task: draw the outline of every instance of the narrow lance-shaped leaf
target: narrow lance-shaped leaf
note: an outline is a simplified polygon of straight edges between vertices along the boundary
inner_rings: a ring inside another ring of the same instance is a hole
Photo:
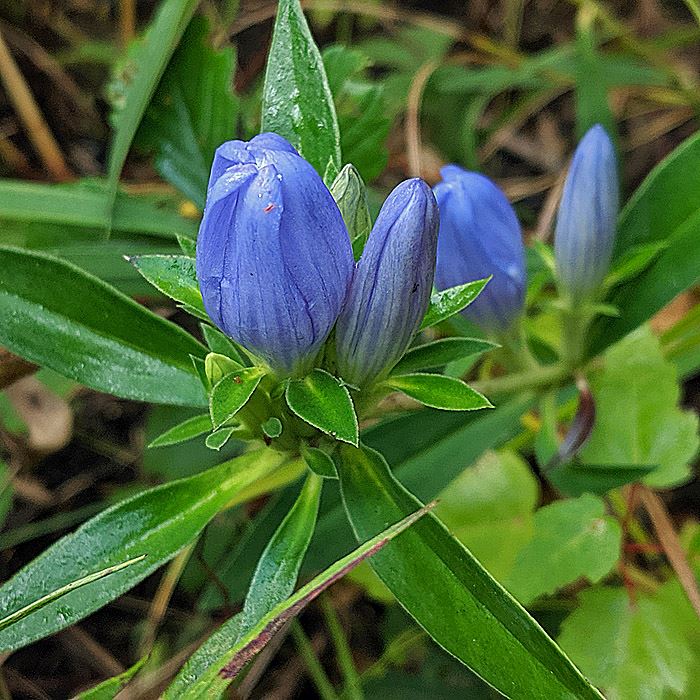
[[[420,373],[410,374],[390,377],[383,383],[402,392],[427,406],[444,410],[456,410],[461,411],[493,407],[488,399],[461,380],[456,378],[436,374]]]
[[[369,562],[372,567],[404,607],[430,635],[434,640],[507,697],[534,700],[547,700],[571,698],[600,700],[601,696],[586,680],[536,622],[486,571],[434,516],[428,516]],[[337,465],[345,508],[357,538],[363,539],[381,523],[394,519],[414,510],[420,504],[393,476],[381,455],[367,448],[358,449],[343,445],[340,449]]]
[[[312,164],[329,185],[339,172],[341,163],[339,130],[333,101],[322,60],[300,6],[299,0],[280,0],[265,77],[263,97],[262,130],[274,132],[284,137],[294,145],[302,156]]]
[[[419,330],[424,330],[437,324],[449,318],[464,309],[477,298],[490,279],[486,278],[464,284],[437,292],[432,295],[430,305]]]
[[[222,651],[217,659],[212,658],[209,667],[196,682],[185,689],[176,697],[186,700],[204,700],[211,697],[217,697],[246,665],[267,643],[282,626],[301,612],[305,606],[316,598],[326,589],[363,561],[379,552],[391,541],[425,515],[434,504],[430,504],[419,509],[365,542],[356,549],[333,564],[290,597],[273,608],[249,631],[240,637],[235,644]]]
[[[76,700],[114,700],[120,690],[125,687],[134,676],[138,673],[148,660],[149,656],[144,656],[132,666],[122,673],[106,680],[96,686],[85,691],[76,696]]]
[[[212,666],[212,660],[217,659],[277,605],[292,595],[303,559],[314,531],[321,494],[322,479],[310,473],[296,501],[273,535],[261,556],[249,587],[242,612],[229,619],[192,655],[164,695],[168,700],[182,697],[190,686],[194,685]]]
[[[277,471],[284,463],[285,457],[270,450],[262,450],[243,455],[197,475],[147,490],[106,510],[54,544],[26,566],[0,588],[0,616],[12,614],[38,599],[88,574],[133,559],[138,559],[129,566],[107,577],[73,590],[0,632],[0,649],[10,651],[47,636],[74,623],[116,598],[155,570],[193,540],[215,514],[250,490],[253,484]]]
[[[211,417],[207,414],[198,416],[194,416],[171,428],[166,431],[153,440],[148,446],[150,448],[168,446],[176,444],[192,439],[210,431],[212,427]]]
[[[3,271],[0,281],[0,345],[31,361],[48,367],[87,386],[122,397],[158,403],[198,406],[206,405],[203,389],[192,367],[189,356],[202,357],[205,353],[203,346],[179,327],[157,316],[113,288],[71,264],[43,254],[10,248],[0,248],[0,267]]]
[[[441,367],[451,362],[475,355],[481,354],[499,346],[488,341],[476,338],[449,337],[441,339],[415,347],[409,350],[394,368],[391,374],[408,374],[417,370]]]

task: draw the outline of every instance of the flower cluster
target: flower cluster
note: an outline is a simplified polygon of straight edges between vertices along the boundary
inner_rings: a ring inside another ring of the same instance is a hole
[[[434,273],[438,220],[437,206],[430,188],[418,178],[403,183],[389,196],[373,228],[359,262],[355,266],[350,237],[337,203],[317,173],[284,138],[266,132],[247,142],[230,141],[216,150],[197,247],[197,273],[205,307],[216,326],[264,361],[279,376],[301,376],[314,366],[335,325],[334,353],[339,374],[348,382],[359,385],[371,383],[398,361],[418,329],[429,302]]]

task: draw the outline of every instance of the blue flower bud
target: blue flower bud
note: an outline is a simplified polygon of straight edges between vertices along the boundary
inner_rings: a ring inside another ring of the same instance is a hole
[[[436,286],[441,290],[493,275],[491,280],[476,300],[463,311],[464,315],[485,330],[492,332],[506,332],[523,312],[526,287],[525,256],[520,226],[514,210],[501,190],[487,176],[465,170],[455,165],[447,165],[441,169],[442,182],[433,187],[440,213],[436,277]]]
[[[438,213],[435,199],[428,185],[419,179],[410,179],[398,185],[388,197],[379,214],[355,271],[347,300],[336,325],[336,360],[339,373],[349,383],[362,387],[389,371],[406,351],[420,325],[429,304],[434,275],[438,222]]]
[[[577,147],[566,179],[558,214],[555,235],[555,253],[557,276],[562,289],[571,299],[584,300],[593,296],[608,271],[613,250],[619,206],[619,196],[615,150],[609,137],[601,125],[596,125],[587,132]]]
[[[197,273],[205,307],[213,322],[227,334],[259,356],[281,375],[299,374],[308,370],[334,324],[347,294],[353,270],[353,255],[348,233],[339,210],[331,194],[311,165],[306,162],[286,140],[274,134],[260,134],[249,142],[229,141],[217,149],[211,172],[206,205],[197,243]]]

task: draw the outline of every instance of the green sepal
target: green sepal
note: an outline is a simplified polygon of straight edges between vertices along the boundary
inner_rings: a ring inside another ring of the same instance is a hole
[[[263,423],[262,422],[261,428],[263,432],[268,438],[273,439],[280,437],[283,431],[283,426],[281,421],[276,417],[273,416]]]
[[[369,235],[372,225],[365,184],[356,168],[351,164],[346,164],[331,185],[330,190],[340,210],[350,236],[355,260],[359,260]]]
[[[205,323],[200,324],[204,339],[211,352],[223,355],[235,361],[241,366],[246,366],[248,363],[243,358],[236,344],[222,332],[216,328]]]
[[[329,479],[337,479],[337,473],[332,457],[319,448],[302,445],[302,456],[308,468],[317,475]]]
[[[218,428],[232,419],[247,402],[257,387],[264,373],[263,369],[256,367],[239,369],[226,375],[213,387],[210,397],[210,411],[214,428]]]
[[[208,380],[211,386],[215,385],[225,376],[242,368],[242,365],[229,357],[215,352],[210,352],[205,359],[205,372]]]
[[[208,435],[205,442],[207,448],[218,451],[226,444],[233,434],[236,428],[231,426],[227,427],[224,427],[217,430]]]

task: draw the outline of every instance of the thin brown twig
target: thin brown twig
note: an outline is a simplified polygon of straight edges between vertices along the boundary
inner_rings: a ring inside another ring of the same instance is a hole
[[[553,223],[561,196],[568,168],[564,168],[559,174],[553,185],[549,190],[545,198],[542,209],[538,218],[532,237],[535,241],[545,242],[549,239]]]
[[[413,177],[421,177],[421,151],[420,112],[422,98],[425,87],[430,77],[440,64],[435,60],[429,60],[422,65],[416,73],[411,83],[407,99],[407,107],[405,123],[405,134],[409,174]]]
[[[120,42],[123,48],[127,46],[134,38],[136,31],[136,5],[135,0],[120,0],[119,5],[119,30]]]
[[[50,174],[56,181],[65,181],[72,180],[73,176],[65,161],[62,153],[35,100],[6,43],[0,31],[0,77],[6,89],[8,96],[25,127],[28,135]]]
[[[25,360],[0,347],[0,390],[5,388],[16,381],[37,371],[38,366]]]
[[[662,499],[653,491],[644,485],[639,485],[639,497],[650,518],[658,539],[688,598],[696,613],[700,618],[700,593],[696,579],[687,559],[684,551],[664,503]]]

